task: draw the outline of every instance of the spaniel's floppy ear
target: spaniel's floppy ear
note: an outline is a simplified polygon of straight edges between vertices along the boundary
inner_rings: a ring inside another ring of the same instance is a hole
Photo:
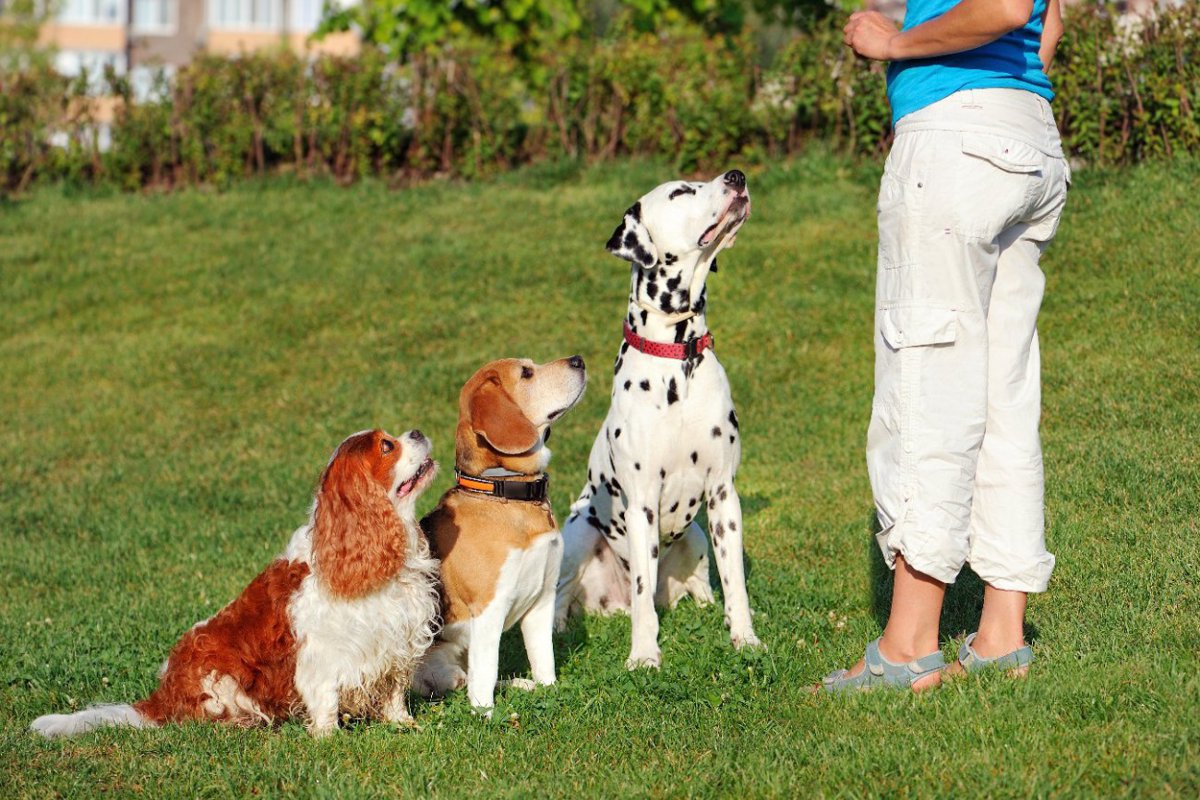
[[[405,528],[383,486],[370,474],[363,453],[352,438],[340,448],[322,476],[315,507],[312,540],[313,564],[314,572],[332,594],[347,598],[358,597],[376,591],[404,565],[407,537]],[[375,446],[372,436],[369,446]]]
[[[629,208],[607,243],[605,248],[612,254],[645,268],[653,266],[658,262],[658,251],[641,219],[641,205],[640,201]]]
[[[512,455],[526,452],[535,446],[539,438],[537,430],[500,384],[498,376],[491,376],[483,381],[470,400],[471,425],[474,432],[484,438],[493,449],[505,454]]]

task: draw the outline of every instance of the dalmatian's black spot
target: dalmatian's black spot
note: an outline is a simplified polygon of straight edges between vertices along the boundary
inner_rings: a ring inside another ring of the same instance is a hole
[[[711,272],[715,273],[718,271],[718,267],[716,259],[714,258],[711,263],[710,270]]]
[[[614,368],[614,376],[620,373],[622,369],[623,365],[623,358],[619,357],[618,358],[615,363]]]
[[[649,298],[653,299],[657,296],[659,289],[658,285],[655,281],[651,280],[646,287],[646,293]]]
[[[609,605],[610,601],[608,595],[602,595],[599,600],[599,604],[602,609],[607,609]]]
[[[718,521],[713,526],[713,535],[715,539],[721,539],[724,534],[724,527],[722,523]]]
[[[643,379],[639,384],[640,388],[644,391],[650,391],[650,384],[649,380]]]
[[[637,588],[636,589],[637,594],[641,595],[644,591],[643,581],[642,576],[638,576],[636,584]]]
[[[722,501],[727,500],[728,496],[728,489],[723,483],[719,490],[719,496]]]
[[[622,430],[622,429],[618,428],[614,430],[613,438],[615,439],[619,438],[621,434]]]
[[[696,194],[696,189],[686,185],[673,190],[668,196],[668,200],[673,200],[682,195],[692,195]]]
[[[706,298],[703,292],[702,292],[700,297],[693,303],[691,310],[693,313],[698,314],[704,310],[706,306]]]
[[[637,201],[625,212],[636,221],[641,221],[642,215],[642,209],[640,201]]]
[[[630,380],[626,380],[623,385],[624,390],[628,391],[631,387],[632,385],[632,381]]]
[[[683,320],[675,325],[674,338],[675,343],[683,343],[684,340],[688,332],[689,326],[689,321]]]
[[[640,312],[640,317],[643,325],[647,324],[648,316],[648,311],[644,309]]]
[[[678,509],[679,503],[678,501],[675,501],[669,509],[669,513],[673,513]]]
[[[730,434],[729,439],[730,444],[734,443],[736,439],[736,435]]]
[[[634,316],[632,312],[628,313],[627,321],[631,327],[635,325],[636,321]],[[624,352],[624,349],[621,350]]]
[[[681,274],[669,279],[666,283],[667,289],[670,291],[674,291],[678,289],[680,284],[682,280],[682,276]]]
[[[620,520],[625,520],[625,513],[624,511],[620,511],[618,515]]]
[[[651,547],[651,558],[656,560],[659,556],[659,546],[656,544]]]
[[[672,295],[664,292],[659,302],[659,307],[662,312],[669,314],[674,313],[676,309],[672,301]]]
[[[629,346],[629,342],[622,342],[619,353],[623,356],[628,350]]]
[[[622,566],[625,571],[629,571],[630,567],[629,561],[625,558],[619,556],[619,560]]]
[[[698,501],[698,497],[694,497],[689,499],[688,506],[690,508],[694,507],[697,503]]]
[[[687,289],[678,290],[676,302],[678,307],[681,310],[688,308],[689,297]]]
[[[634,466],[636,471],[640,471],[640,462],[635,462]]]
[[[693,451],[690,456],[692,463],[695,464],[698,462],[698,451]]]
[[[726,557],[726,550],[724,546],[723,545],[720,549],[719,553],[719,557],[723,559]]]
[[[731,409],[728,417],[729,421],[732,425],[735,430],[740,430],[739,421],[735,410]]]
[[[678,260],[678,256],[669,252],[664,254],[664,263],[669,266],[675,264]]]
[[[658,269],[658,277],[665,278],[667,274],[665,267],[660,266]],[[659,263],[662,264],[661,260]]]
[[[666,473],[665,469],[660,469],[660,479],[665,479],[666,475]]]
[[[707,505],[709,510],[714,510],[716,506],[717,501],[715,497],[710,497]]]
[[[669,382],[667,392],[667,404],[669,405],[673,404],[679,400],[676,381],[674,377],[672,377]]]
[[[729,530],[736,532],[738,529],[737,523],[731,519],[728,523]]]
[[[610,485],[616,490],[620,492],[622,488],[616,477],[614,476],[610,483]]]
[[[722,434],[721,428],[718,426],[714,426],[712,429],[712,438],[720,438]]]
[[[654,514],[652,510],[648,507],[644,507],[643,511],[647,519],[648,523],[653,524],[654,520]]]

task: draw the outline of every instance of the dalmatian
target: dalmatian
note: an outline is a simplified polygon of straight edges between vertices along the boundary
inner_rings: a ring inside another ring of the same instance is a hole
[[[616,358],[610,408],[589,455],[587,482],[563,526],[564,556],[556,598],[556,623],[561,630],[574,611],[630,613],[633,633],[627,669],[661,666],[656,605],[671,608],[686,595],[702,606],[714,600],[709,580],[708,541],[694,518],[706,503],[711,542],[722,584],[726,625],[735,648],[762,647],[753,629],[743,563],[743,519],[734,481],[741,453],[739,423],[726,374],[715,354],[705,318],[707,276],[717,270],[716,255],[731,245],[751,209],[745,174],[733,169],[707,182],[674,181],[657,186],[630,207],[607,243],[607,251],[631,263],[631,285],[621,347]]]

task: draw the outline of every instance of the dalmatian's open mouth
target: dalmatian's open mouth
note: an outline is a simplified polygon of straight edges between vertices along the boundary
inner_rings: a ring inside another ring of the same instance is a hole
[[[715,223],[707,228],[698,240],[699,246],[706,246],[710,244],[723,232],[735,232],[749,215],[749,195],[740,192],[734,195]]]

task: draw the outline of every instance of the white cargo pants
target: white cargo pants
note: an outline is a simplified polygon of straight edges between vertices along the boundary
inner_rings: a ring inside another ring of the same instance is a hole
[[[882,180],[878,205],[879,242],[875,323],[875,391],[867,444],[867,461],[881,529],[876,537],[889,567],[900,553],[911,567],[943,582],[953,583],[965,562],[987,583],[999,589],[1044,592],[1055,562],[1044,543],[1043,468],[1040,440],[1040,367],[1036,323],[1045,285],[1038,258],[1056,232],[1070,177],[1048,102],[1031,92],[1008,89],[965,90],[900,120]]]

